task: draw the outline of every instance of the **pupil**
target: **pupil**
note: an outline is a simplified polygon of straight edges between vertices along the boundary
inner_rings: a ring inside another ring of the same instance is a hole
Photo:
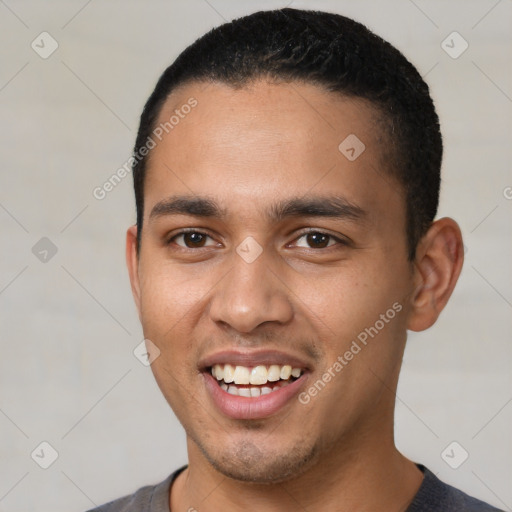
[[[203,240],[203,235],[199,233],[196,233],[192,232],[194,233],[189,233],[185,234],[185,238],[189,237],[188,238],[188,240],[191,241],[192,244],[195,245],[201,244],[201,242],[205,240]]]
[[[312,245],[316,245],[316,247],[320,247],[318,246],[325,247],[327,244],[327,240],[329,237],[329,235],[318,233],[314,233],[312,234],[308,234],[308,242]]]

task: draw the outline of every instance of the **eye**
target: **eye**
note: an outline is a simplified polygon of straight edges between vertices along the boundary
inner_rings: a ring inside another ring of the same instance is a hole
[[[347,242],[340,238],[334,236],[330,234],[318,231],[311,231],[304,233],[295,240],[299,240],[304,238],[307,245],[295,244],[301,247],[311,248],[316,249],[322,249],[336,244],[347,245]]]
[[[319,231],[309,231],[304,233],[296,239],[295,245],[301,247],[312,249],[322,249],[336,245],[348,245],[348,242],[331,234]],[[193,229],[181,231],[170,238],[167,243],[169,245],[173,243],[182,248],[187,249],[197,249],[207,247],[218,246],[215,242],[209,245],[206,244],[207,239],[214,239],[206,233]],[[305,243],[297,243],[303,238]]]
[[[184,230],[178,233],[173,236],[168,240],[168,244],[175,242],[178,246],[183,248],[190,249],[206,247],[205,243],[208,238],[212,238],[207,234],[196,230],[190,229],[192,230]],[[176,242],[176,240],[180,240],[181,239],[183,243]]]

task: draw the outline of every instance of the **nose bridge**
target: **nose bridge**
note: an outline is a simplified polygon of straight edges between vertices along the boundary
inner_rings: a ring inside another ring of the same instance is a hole
[[[228,324],[237,331],[248,333],[264,322],[271,322],[286,323],[291,317],[293,312],[286,289],[271,269],[270,255],[260,247],[256,246],[255,241],[246,239],[233,252],[231,260],[231,269],[219,283],[219,287],[212,299],[210,314],[213,321]]]

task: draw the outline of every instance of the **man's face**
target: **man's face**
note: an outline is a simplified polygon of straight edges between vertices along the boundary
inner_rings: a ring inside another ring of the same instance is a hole
[[[161,354],[151,365],[159,386],[187,432],[191,449],[227,476],[257,482],[283,480],[343,452],[347,458],[363,450],[374,450],[390,436],[395,388],[406,335],[407,299],[413,288],[405,235],[405,207],[400,186],[387,175],[386,141],[374,110],[361,100],[342,98],[312,85],[256,83],[238,90],[224,85],[190,84],[171,94],[158,120],[164,124],[178,109],[183,116],[151,152],[145,184],[144,220],[139,260],[132,281],[145,337],[157,346]],[[169,202],[179,196],[214,201],[220,212],[182,201],[169,208]],[[198,101],[193,109],[180,109],[192,97]],[[362,153],[355,137],[366,146]]]

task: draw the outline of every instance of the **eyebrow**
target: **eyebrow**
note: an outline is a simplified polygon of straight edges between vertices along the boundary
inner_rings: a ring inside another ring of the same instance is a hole
[[[340,196],[311,196],[307,197],[294,197],[279,201],[271,205],[265,214],[270,221],[278,222],[290,217],[323,217],[361,221],[367,217],[367,212],[357,205]],[[225,219],[228,213],[227,208],[221,208],[216,201],[208,197],[188,196],[172,196],[162,200],[155,204],[150,213],[149,220],[171,215],[185,215],[197,217],[205,217]]]

